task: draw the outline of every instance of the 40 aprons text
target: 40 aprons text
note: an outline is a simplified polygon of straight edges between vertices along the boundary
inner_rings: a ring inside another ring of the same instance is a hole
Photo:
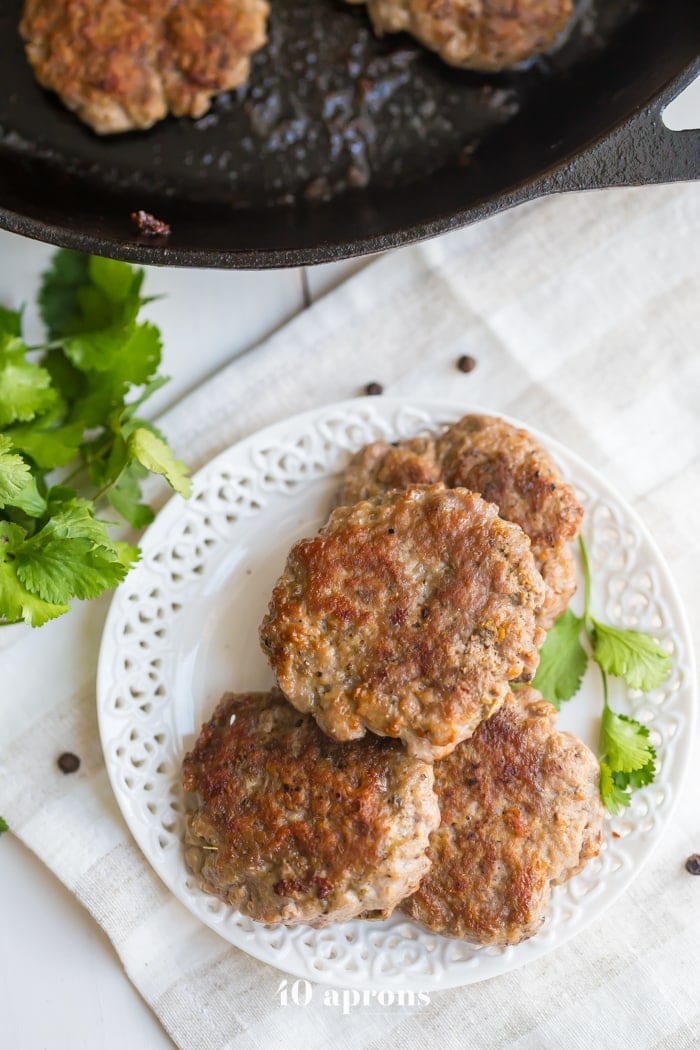
[[[286,978],[281,980],[276,993],[279,998],[280,1005],[284,1007],[291,1005],[303,1007],[310,1005],[314,1000],[327,1007],[339,1009],[346,1015],[354,1008],[379,1007],[383,1008],[398,1007],[414,1007],[420,1005],[429,1005],[430,997],[428,993],[402,989],[361,990],[355,989],[315,988],[307,979],[299,979],[289,982]]]

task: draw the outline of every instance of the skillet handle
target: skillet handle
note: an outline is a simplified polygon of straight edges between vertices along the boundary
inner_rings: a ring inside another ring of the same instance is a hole
[[[662,115],[665,108],[700,72],[700,59],[694,62],[655,99],[607,136],[595,143],[583,153],[552,174],[553,190],[590,189],[700,180],[700,130],[671,131],[663,124]]]

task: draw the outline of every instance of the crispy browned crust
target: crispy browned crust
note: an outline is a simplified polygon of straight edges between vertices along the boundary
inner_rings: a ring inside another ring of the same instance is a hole
[[[550,551],[543,556],[541,551],[533,550],[545,584],[545,600],[537,621],[545,631],[549,630],[559,616],[566,610],[577,587],[576,566],[570,544],[564,542],[561,546]]]
[[[473,737],[434,767],[442,817],[440,828],[431,835],[429,853],[433,865],[415,894],[401,908],[433,931],[483,944],[515,944],[535,933],[543,921],[552,885],[565,881],[601,850],[603,810],[599,795],[599,766],[594,756],[577,737],[553,729],[555,710],[533,689],[524,687],[511,696],[494,716],[480,725]]]
[[[448,753],[504,701],[510,680],[535,672],[542,633],[534,622],[545,592],[523,530],[499,518],[496,507],[472,493],[438,484],[396,492],[336,510],[318,536],[298,542],[289,555],[285,572],[276,585],[261,630],[261,642],[284,693],[299,710],[311,712],[324,730],[339,739],[358,739],[367,731],[402,739],[413,753],[436,759]]]
[[[353,456],[345,472],[339,499],[340,505],[349,505],[381,495],[388,491],[405,489],[418,485],[440,482],[440,467],[437,461],[435,442],[431,437],[422,437],[389,444],[383,441],[378,441],[365,446]]]
[[[356,743],[342,744],[325,737],[312,718],[294,710],[277,691],[224,696],[183,765],[184,790],[198,793],[199,808],[189,817],[187,863],[200,878],[202,887],[256,920],[294,925],[302,922],[317,926],[374,911],[388,912],[418,885],[429,864],[425,853],[430,832],[440,824],[431,766],[408,755],[396,742],[370,736]]]
[[[548,50],[570,20],[574,9],[572,0],[347,0],[351,3],[365,3],[377,35],[404,31],[410,33],[450,65],[484,71],[496,71],[516,65],[532,55]]]
[[[249,74],[249,56],[264,44],[268,0],[54,0],[26,0],[20,30],[26,42],[27,56],[41,85],[59,94],[66,106],[101,134],[148,128],[171,112],[177,115],[202,116],[214,95],[242,84]]]
[[[576,587],[574,564],[567,543],[579,534],[583,513],[571,486],[563,482],[550,456],[527,430],[516,428],[499,417],[468,415],[447,430],[437,441],[437,454],[445,484],[470,488],[497,505],[503,517],[520,525],[531,539],[532,549],[548,591],[540,616],[540,624],[547,630],[567,605]]]
[[[546,552],[575,537],[580,527],[582,511],[570,486],[563,483],[550,456],[527,430],[516,428],[496,416],[467,415],[437,439],[437,453],[441,466],[442,478],[447,485],[470,488],[498,506],[503,517],[520,525],[529,536],[533,546],[538,552]]]
[[[538,616],[539,625],[547,629],[566,608],[576,588],[575,566],[569,544],[578,534],[583,512],[571,487],[562,480],[550,456],[528,432],[514,427],[500,418],[472,414],[464,417],[437,439],[423,438],[391,445],[385,442],[376,442],[365,447],[352,458],[345,472],[340,498],[347,505],[365,496],[407,487],[414,475],[430,475],[426,480],[441,480],[449,486],[460,486],[480,494],[485,499],[496,504],[502,517],[519,525],[531,539],[533,553],[546,586],[545,600]]]

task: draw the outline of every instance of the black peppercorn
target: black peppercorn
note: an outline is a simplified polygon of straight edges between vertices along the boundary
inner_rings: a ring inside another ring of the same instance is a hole
[[[693,854],[686,859],[685,866],[686,870],[692,875],[700,875],[700,854]]]
[[[457,366],[459,370],[465,373],[468,373],[474,370],[477,364],[476,359],[470,355],[461,355],[457,361]]]
[[[65,752],[58,757],[57,764],[61,771],[65,774],[70,774],[76,772],[79,768],[81,763],[79,757],[71,752]]]
[[[382,385],[383,384],[373,381],[366,385],[366,394],[372,396],[377,396],[382,394],[384,389]]]

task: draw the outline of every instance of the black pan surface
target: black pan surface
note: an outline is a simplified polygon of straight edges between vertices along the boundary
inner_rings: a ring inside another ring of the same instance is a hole
[[[91,251],[150,262],[224,266],[264,266],[328,260],[433,234],[549,189],[692,177],[695,139],[661,134],[653,101],[689,76],[700,38],[698,0],[581,0],[571,30],[553,54],[534,60],[524,68],[497,77],[452,70],[404,36],[375,39],[363,9],[334,0],[272,0],[269,46],[256,55],[249,84],[216,100],[209,114],[197,121],[169,119],[147,132],[97,137],[34,81],[16,28],[22,2],[14,0],[0,7],[0,222],[9,229]],[[128,216],[141,207],[172,224],[168,241],[149,241],[137,233]],[[603,155],[595,142],[612,133]],[[588,149],[588,164],[571,164]],[[616,128],[627,140],[615,141]]]

